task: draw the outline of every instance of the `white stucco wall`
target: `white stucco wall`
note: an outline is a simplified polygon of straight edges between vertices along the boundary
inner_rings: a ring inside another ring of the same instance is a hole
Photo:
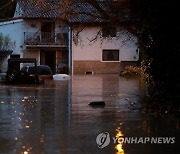
[[[22,31],[22,26],[23,20],[21,19],[17,19],[19,20],[15,20],[0,22],[0,34],[1,32],[4,36],[8,36],[10,37],[12,42],[15,44],[14,48],[12,48],[13,52],[13,54],[20,54],[22,49],[21,50],[23,43],[23,39],[24,35]],[[2,72],[6,72],[7,70],[7,60],[4,60],[4,61],[1,66],[1,68],[0,68]]]
[[[102,40],[100,37],[99,37],[96,41],[92,42],[89,41],[96,37],[97,33],[100,29],[97,27],[88,27],[84,29],[79,33],[78,41],[72,41],[72,46],[73,60],[95,60],[102,61],[102,50],[105,49],[119,49],[120,51],[119,57],[120,61],[138,61],[139,57],[138,52],[135,50],[137,49],[136,42],[137,40],[134,36],[134,43],[133,41],[129,42],[127,41],[125,45],[123,42],[125,36],[122,37],[124,38],[118,37],[112,38],[111,40],[107,39],[108,38]],[[77,27],[72,30],[72,40],[75,39],[75,40],[78,38],[74,37],[77,31]],[[74,43],[77,42],[79,43]]]
[[[10,37],[12,42],[14,42],[15,46],[15,48],[13,48],[13,54],[20,54],[21,57],[27,56],[26,52],[26,47],[24,43],[24,33],[36,33],[41,32],[41,22],[36,20],[25,20],[16,18],[14,19],[3,21],[0,22],[0,33],[2,33],[5,37],[6,35]],[[62,31],[62,28],[59,22],[56,22],[55,25],[55,32],[57,33]],[[38,58],[37,59],[39,63],[40,59],[40,54],[39,50],[35,49],[37,50],[31,50],[33,51],[28,50],[28,53],[33,52],[37,52],[35,58]],[[0,71],[6,71],[7,69],[7,61],[5,60],[0,69],[2,70]],[[66,30],[64,29],[63,29],[64,32]],[[39,56],[37,57],[37,53]],[[30,54],[33,55],[35,54]]]
[[[1,22],[0,23],[0,33],[2,33],[4,35],[8,35],[15,44],[15,48],[13,53],[16,54],[22,54],[22,52],[26,49],[24,45],[24,32],[29,33],[36,33],[41,32],[41,25],[40,21],[32,20],[25,20],[21,19],[15,20],[17,19],[9,21]],[[62,29],[59,22],[56,22],[55,25],[55,31],[56,33],[64,31],[67,31],[67,28],[62,30]]]
[[[7,35],[10,37],[12,42],[15,42],[15,48],[13,50],[13,54],[20,54],[24,49],[24,32],[37,32],[40,26],[40,24],[32,21],[25,21],[22,19],[17,19],[19,20],[14,20],[3,22],[0,23],[0,34],[1,32],[4,36]],[[36,24],[36,27],[31,27],[31,24]]]

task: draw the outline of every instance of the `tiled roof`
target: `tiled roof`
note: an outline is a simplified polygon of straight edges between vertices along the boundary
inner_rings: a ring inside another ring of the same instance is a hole
[[[39,3],[36,1],[31,1],[19,0],[18,3],[19,8],[20,9],[16,10],[16,16],[21,16],[25,18],[54,18],[58,19],[59,15],[62,13],[59,6],[60,4],[61,6],[60,1],[55,1],[47,0],[43,3]],[[99,14],[97,10],[87,3],[83,3],[77,3],[74,7],[73,5],[71,9],[70,6],[67,11],[71,12],[72,11],[73,13],[68,17],[68,21],[71,23],[80,23],[85,22],[83,23],[96,22],[103,22],[103,20],[99,17]],[[100,7],[104,7],[103,2],[102,4],[101,2]],[[77,13],[74,13],[72,10],[76,10]]]
[[[18,8],[15,13],[17,13],[15,14],[23,17],[26,18],[57,18],[59,13],[59,10],[54,8],[58,7],[57,6],[57,3],[54,3],[50,1],[46,1],[43,3],[37,2],[36,0],[32,1],[20,0],[18,0],[17,4],[18,6]]]
[[[75,9],[77,10],[77,14],[72,15],[70,19],[68,20],[72,23],[79,23],[86,22],[84,23],[92,22],[90,23],[95,22],[103,22],[102,18],[100,16],[99,12],[92,6],[87,3],[79,3],[74,7],[76,7]],[[103,3],[100,3],[101,8],[102,7],[104,6]]]

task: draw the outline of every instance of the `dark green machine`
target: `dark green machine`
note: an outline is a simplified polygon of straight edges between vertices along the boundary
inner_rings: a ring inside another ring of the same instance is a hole
[[[35,66],[35,70],[36,70],[37,64],[37,62],[35,58],[12,58],[8,59],[8,68],[6,78],[6,83],[13,84],[17,84],[21,83],[26,84],[34,84],[39,83],[39,78],[37,74],[38,73],[32,74],[30,74],[26,72],[21,70],[20,68],[20,64],[23,63],[27,63]]]

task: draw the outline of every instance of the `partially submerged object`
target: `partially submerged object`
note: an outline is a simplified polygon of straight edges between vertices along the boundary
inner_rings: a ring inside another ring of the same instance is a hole
[[[97,106],[101,107],[104,107],[105,106],[105,102],[103,101],[92,101],[94,102],[90,102],[89,105],[93,107],[99,107]]]
[[[28,83],[33,84],[40,83],[39,78],[36,72],[37,63],[35,58],[11,58],[9,59],[8,60],[8,67],[5,83],[12,84],[30,84]],[[32,63],[30,64],[34,65],[35,69],[35,74],[30,74],[27,72],[20,70],[20,64],[24,63],[29,63],[27,64]]]
[[[53,76],[53,80],[70,80],[71,79],[70,75],[64,74],[56,74],[54,75]]]
[[[4,73],[0,73],[0,84],[2,81],[2,83],[6,81],[6,75],[8,74]]]

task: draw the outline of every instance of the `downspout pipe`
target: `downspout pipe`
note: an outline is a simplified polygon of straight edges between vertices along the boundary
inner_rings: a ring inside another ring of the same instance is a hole
[[[70,75],[72,76],[73,72],[72,63],[72,31],[71,27],[69,27],[68,34],[68,53],[69,51],[68,56],[68,60],[69,74]]]

